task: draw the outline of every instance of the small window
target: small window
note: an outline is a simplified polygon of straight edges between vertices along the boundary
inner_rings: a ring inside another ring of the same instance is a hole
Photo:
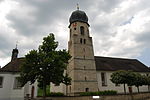
[[[89,88],[85,88],[85,92],[89,92]]]
[[[3,78],[4,77],[0,76],[0,88],[4,87],[3,86]]]
[[[85,77],[85,81],[87,81],[87,77]]]
[[[102,86],[107,86],[106,79],[106,73],[102,72],[101,75]]]
[[[80,38],[80,42],[82,45],[82,38]]]
[[[84,35],[84,27],[82,25],[80,28],[81,35]]]
[[[76,28],[73,29],[76,30]]]
[[[21,89],[21,83],[19,81],[19,77],[15,77],[14,82],[14,89]]]
[[[84,65],[84,70],[86,68]]]
[[[84,39],[84,44],[86,44],[86,39]]]

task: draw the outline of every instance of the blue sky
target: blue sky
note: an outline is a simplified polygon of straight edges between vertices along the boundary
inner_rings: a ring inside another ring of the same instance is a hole
[[[137,59],[141,61],[148,66],[150,66],[150,52],[149,54],[150,48],[149,44],[150,42],[150,9],[149,4],[150,6],[150,0],[93,0],[76,0],[0,0],[0,66],[3,66],[9,62],[11,58],[11,53],[13,48],[15,48],[16,42],[18,40],[19,57],[23,57],[30,50],[39,48],[37,47],[42,43],[42,38],[46,36],[50,33],[54,33],[57,41],[59,42],[59,49],[67,48],[67,44],[69,39],[69,31],[68,27],[69,23],[69,18],[72,12],[76,10],[76,4],[79,3],[80,10],[85,11],[89,19],[90,29],[90,34],[93,38],[93,42],[95,55],[100,56],[116,57],[133,59]]]
[[[147,49],[146,49],[140,54],[142,55],[137,58],[142,62],[144,62],[144,64],[150,67],[150,54],[149,50],[150,52],[149,48]]]

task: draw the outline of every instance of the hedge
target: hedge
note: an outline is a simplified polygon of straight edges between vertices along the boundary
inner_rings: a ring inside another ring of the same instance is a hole
[[[111,90],[105,90],[105,91],[91,92],[84,92],[80,93],[80,96],[92,96],[105,95],[116,95],[117,93],[117,91]]]

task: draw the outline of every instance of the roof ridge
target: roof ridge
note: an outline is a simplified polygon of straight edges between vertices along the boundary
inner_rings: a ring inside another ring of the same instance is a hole
[[[115,57],[111,57],[99,56],[95,56],[93,57],[102,58],[107,58],[112,59],[116,59],[129,60],[138,60],[134,58],[133,59],[129,58],[123,58]]]

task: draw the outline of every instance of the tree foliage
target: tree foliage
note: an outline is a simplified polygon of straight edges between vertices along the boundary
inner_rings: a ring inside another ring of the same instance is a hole
[[[125,85],[131,83],[132,79],[131,81],[130,73],[126,71],[121,70],[119,71],[114,72],[111,76],[111,79],[110,79],[113,83],[118,84],[123,84],[124,86],[124,92],[126,95],[126,90]]]
[[[66,69],[68,61],[71,57],[67,51],[65,50],[56,50],[56,49],[58,46],[58,42],[55,41],[54,33],[53,35],[52,33],[45,37],[44,36],[43,41],[42,45],[39,46],[38,50],[32,50],[26,55],[25,56],[25,61],[21,68],[21,71],[20,76],[21,76],[20,80],[22,84],[23,87],[29,80],[32,85],[37,79],[40,87],[43,88],[43,96],[45,96],[46,89],[46,85],[49,85],[50,83],[51,82],[56,85],[60,85],[59,84],[64,82],[65,78],[64,74],[64,70]]]
[[[128,71],[117,71],[115,72],[111,75],[111,79],[110,79],[113,83],[118,84],[123,84],[124,86],[124,92],[126,93],[125,85],[132,86],[136,86],[138,90],[139,93],[139,86],[146,85],[150,85],[150,77],[142,75],[136,72]]]

